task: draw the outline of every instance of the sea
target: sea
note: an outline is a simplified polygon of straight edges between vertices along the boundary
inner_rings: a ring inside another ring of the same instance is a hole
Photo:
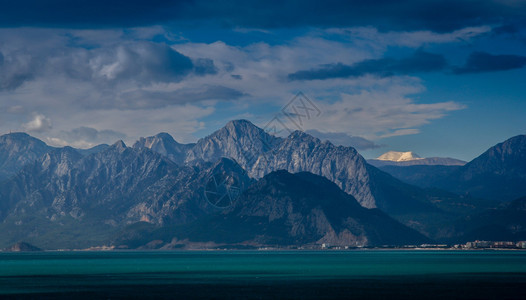
[[[328,251],[99,251],[64,251],[48,252],[0,253],[0,299],[204,299],[526,299],[526,251],[368,250]]]

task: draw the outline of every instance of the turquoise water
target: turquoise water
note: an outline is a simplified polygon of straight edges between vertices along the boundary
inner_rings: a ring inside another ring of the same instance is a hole
[[[439,298],[444,297],[482,299],[521,299],[526,291],[526,251],[368,251],[286,251],[280,252],[232,251],[174,252],[50,252],[28,253],[0,253],[0,295],[4,297],[97,298],[278,298],[415,298]]]

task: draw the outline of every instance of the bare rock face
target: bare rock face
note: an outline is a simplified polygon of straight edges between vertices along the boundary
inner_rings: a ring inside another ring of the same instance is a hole
[[[175,141],[172,136],[167,133],[160,133],[154,136],[144,138],[140,138],[133,146],[134,150],[135,149],[147,148],[164,156],[176,163],[180,165],[184,163],[187,152],[196,144],[181,144]]]
[[[295,131],[288,137],[281,142],[279,146],[265,154],[260,156],[252,168],[250,174],[257,178],[259,178],[275,170],[286,170],[292,173],[303,172],[309,172],[314,174],[323,176],[335,183],[346,192],[354,196],[362,206],[369,208],[376,207],[375,199],[371,192],[369,185],[370,178],[366,168],[366,163],[362,156],[352,147],[335,146],[329,142],[322,142],[318,139],[300,131]]]
[[[207,214],[219,211],[207,202],[204,191],[207,181],[212,174],[223,173],[236,176],[242,190],[252,182],[244,170],[233,161],[225,158],[213,163],[204,163],[191,167],[179,166],[155,152],[145,149],[132,149],[120,141],[104,150],[84,157],[74,149],[67,147],[48,152],[33,163],[25,167],[14,177],[0,186],[0,218],[4,226],[16,226],[20,227],[36,218],[52,224],[58,225],[73,221],[73,226],[82,226],[93,222],[118,227],[141,221],[161,226],[169,224],[181,224],[193,221]]]
[[[32,137],[25,133],[13,133],[0,136],[0,181],[13,175],[26,165],[33,162],[44,154],[52,150],[53,148],[48,146],[40,140]]]
[[[281,138],[270,135],[260,128],[245,120],[229,121],[224,127],[208,136],[199,140],[195,146],[187,153],[186,159],[186,163],[191,164],[201,161],[216,161],[222,157],[228,157],[233,159],[242,166],[245,170],[249,170],[256,160],[258,156],[269,151],[281,143]]]

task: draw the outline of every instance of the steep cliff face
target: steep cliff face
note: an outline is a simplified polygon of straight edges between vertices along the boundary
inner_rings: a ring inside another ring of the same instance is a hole
[[[320,245],[324,243],[329,245],[350,246],[413,244],[424,243],[427,238],[397,222],[377,209],[367,209],[359,205],[354,198],[341,190],[333,183],[323,177],[304,172],[295,174],[291,174],[285,171],[276,171],[265,176],[243,193],[235,205],[217,216],[200,221],[180,230],[177,236],[181,239],[187,238],[194,242],[208,242],[232,244],[263,245]]]
[[[369,208],[377,207],[374,196],[372,195],[369,184],[370,178],[366,167],[366,163],[362,156],[358,154],[355,148],[339,146],[335,146],[329,142],[322,142],[318,139],[300,131],[295,131],[288,137],[281,142],[279,146],[265,154],[260,156],[252,168],[250,174],[257,178],[259,178],[275,170],[286,170],[293,173],[304,171],[323,176],[335,183],[346,192],[354,196],[362,206]]]
[[[53,149],[40,140],[32,137],[25,133],[13,133],[0,136],[0,181],[4,180],[18,172],[22,167],[34,161]]]

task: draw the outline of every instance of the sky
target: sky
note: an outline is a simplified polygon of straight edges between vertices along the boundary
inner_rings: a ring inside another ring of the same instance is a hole
[[[450,1],[422,0],[316,1],[171,1],[165,0],[133,1],[1,0],[0,5],[0,134],[22,130],[52,145],[85,148],[122,139],[129,145],[140,137],[166,132],[182,143],[194,142],[218,129],[231,119],[246,119],[270,132],[284,135],[293,130],[302,130],[338,145],[353,146],[368,159],[389,151],[413,151],[424,157],[440,156],[471,160],[492,146],[513,136],[526,133],[526,0]]]

